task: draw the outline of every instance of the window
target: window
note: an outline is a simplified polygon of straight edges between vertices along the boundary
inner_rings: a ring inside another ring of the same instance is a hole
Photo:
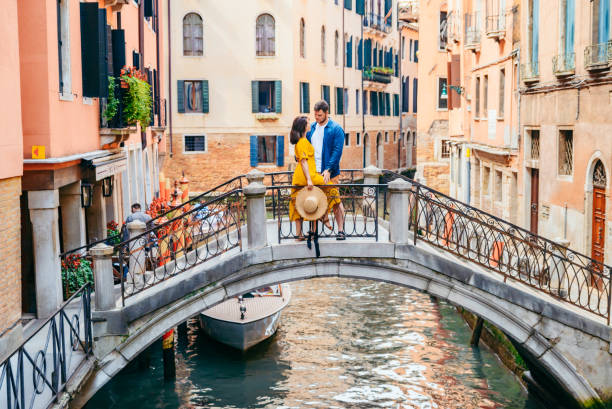
[[[498,117],[502,118],[504,116],[504,112],[505,106],[504,107],[505,99],[505,70],[501,68],[500,73],[499,94],[499,108]]]
[[[337,30],[335,31],[334,44],[335,48],[334,49],[334,57],[335,65],[338,66],[339,64],[339,34]]]
[[[184,135],[184,152],[206,152],[207,150],[206,138],[205,135]]]
[[[336,114],[339,115],[343,115],[344,113],[344,96],[343,89],[339,87],[335,87],[336,93]]]
[[[69,25],[70,21],[68,0],[61,0],[57,2],[58,24],[58,54],[59,58],[58,62],[59,74],[59,93],[66,96],[71,96],[72,92],[71,85],[71,69],[70,46],[70,29]]]
[[[203,22],[201,16],[195,13],[188,13],[183,20],[183,52],[184,56],[203,56]]]
[[[256,56],[275,56],[275,20],[270,14],[263,14],[258,16],[256,22]]]
[[[566,64],[571,60],[573,62],[574,45],[575,21],[575,0],[561,0],[561,33],[560,31],[561,38],[561,44],[563,49],[564,57]]]
[[[327,85],[322,85],[321,88],[321,99],[326,101],[328,104],[329,105],[331,104],[330,93],[330,87]]]
[[[486,118],[488,115],[488,75],[484,75],[483,90],[483,114]]]
[[[529,62],[531,63],[531,67],[534,73],[538,72],[537,68],[539,56],[539,6],[540,0],[529,0],[528,9],[529,14],[528,29]]]
[[[368,101],[367,97],[368,95],[368,91],[364,90],[362,96],[362,102],[363,114],[366,115],[368,114]]]
[[[321,62],[324,63],[326,62],[326,49],[325,45],[326,39],[325,27],[323,26],[322,25],[321,32]]]
[[[418,84],[418,80],[419,79],[415,78],[413,80],[413,102],[412,100],[413,113],[417,113],[417,104]]]
[[[446,50],[447,40],[447,12],[443,11],[440,12],[439,31],[439,49],[440,51],[444,51]]]
[[[409,112],[409,108],[410,88],[410,79],[409,77],[405,77],[405,79],[401,82],[403,83],[402,98],[402,112]]]
[[[461,188],[462,182],[462,149],[458,147],[457,152],[457,186]]]
[[[360,102],[359,91],[358,89],[356,90],[355,99],[356,103],[355,101],[356,114],[359,114],[359,104]]]
[[[300,57],[305,58],[305,22],[303,18],[300,21],[300,31],[299,35],[300,41]]]
[[[540,154],[540,131],[538,130],[530,130],[529,132],[528,130],[530,137],[530,159],[533,160],[539,160]]]
[[[495,171],[495,201],[497,202],[501,202],[503,197],[502,171]]]
[[[264,136],[259,135],[257,138],[257,151],[258,163],[263,164],[270,164],[276,162],[276,143],[277,137],[272,135],[268,135]]]
[[[489,196],[491,192],[490,191],[490,168],[485,166],[484,165],[483,170],[482,191],[485,196]]]
[[[572,175],[573,171],[573,130],[561,130],[559,131],[558,162],[558,171],[559,175]]]
[[[361,144],[361,142],[360,133],[356,133],[356,146],[360,146]]]
[[[349,98],[348,89],[345,88],[343,92],[343,99],[344,97],[343,104],[343,114],[348,114],[349,112]]]
[[[282,108],[281,91],[282,86],[280,81],[252,81],[253,103],[252,112],[257,113],[268,113],[275,112],[280,113]]]
[[[405,57],[405,43],[406,41],[405,36],[402,36],[401,39],[401,59],[404,59]]]
[[[475,118],[479,118],[480,116],[480,84],[481,82],[480,77],[476,77],[475,86],[475,103],[474,101],[475,109]]]
[[[179,88],[178,97],[179,101],[178,111],[182,113],[197,113],[208,112],[208,82],[200,80],[187,80],[185,81],[179,81]]]
[[[445,78],[438,78],[438,85],[437,89],[438,97],[437,108],[440,110],[444,110],[448,109],[448,100],[447,79]]]
[[[419,42],[420,41],[416,40],[414,42],[414,55],[413,62],[418,62],[418,50]]]
[[[413,131],[412,136],[412,140],[413,144],[412,144],[415,148],[417,144],[416,137],[416,131]]]
[[[409,61],[413,61],[414,49],[414,40],[412,39],[410,39],[409,60]]]
[[[393,142],[396,143],[397,141],[397,134],[394,130],[393,135]]]
[[[448,140],[442,140],[441,143],[441,150],[440,157],[444,159],[450,158],[451,148],[450,141]]]
[[[389,141],[388,132],[385,132],[384,137],[385,144],[386,143],[390,142]]]
[[[350,135],[349,133],[345,133],[344,142],[344,146],[349,146],[350,144]]]
[[[310,112],[309,108],[310,104],[309,93],[309,83],[301,82],[300,85],[300,112],[303,113],[308,113]]]

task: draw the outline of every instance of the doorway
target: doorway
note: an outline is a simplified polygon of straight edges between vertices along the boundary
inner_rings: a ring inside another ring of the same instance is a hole
[[[607,180],[605,169],[602,162],[599,159],[594,166],[593,175],[593,195],[592,218],[591,245],[591,258],[602,264],[597,264],[595,268],[601,273],[602,268],[604,261],[605,237],[606,188]],[[597,276],[593,276],[591,280],[591,284],[598,287],[602,286],[601,277]]]
[[[538,222],[539,200],[539,169],[531,168],[531,178],[530,211],[530,231],[534,234],[538,234]]]

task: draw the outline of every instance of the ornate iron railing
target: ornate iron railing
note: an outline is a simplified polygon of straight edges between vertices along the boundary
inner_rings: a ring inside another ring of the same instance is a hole
[[[539,78],[539,61],[530,61],[521,65],[520,68],[521,77],[524,82],[536,82]]]
[[[553,64],[553,73],[556,75],[570,75],[574,73],[575,69],[575,53],[573,52],[571,53],[562,54],[554,56],[552,60]]]
[[[90,285],[85,285],[66,301],[56,313],[42,323],[36,331],[14,352],[0,365],[0,409],[46,408],[58,400],[67,383],[80,366],[92,353],[91,306]]]
[[[381,15],[374,13],[370,12],[365,14],[363,21],[364,27],[372,28],[385,33],[389,33],[392,27],[391,22],[391,18],[385,19],[385,17]]]
[[[486,34],[489,36],[496,35],[504,32],[506,28],[505,25],[505,14],[500,14],[498,15],[490,15],[486,16]]]
[[[410,196],[410,228],[414,233],[414,244],[421,240],[475,263],[503,276],[504,281],[513,280],[550,295],[560,300],[604,318],[610,323],[610,305],[612,298],[612,282],[611,267],[563,246],[459,201],[393,172],[385,171],[386,179],[401,178],[410,182],[414,186]]]
[[[236,189],[201,203],[192,205],[191,209],[180,213],[175,217],[157,225],[134,237],[118,245],[119,267],[121,274],[121,285],[122,301],[136,294],[184,271],[235,248],[242,248],[241,227],[244,222],[244,207],[242,190]]]
[[[609,60],[612,59],[612,40],[607,42],[586,46],[584,52],[585,68],[589,70],[599,69],[603,69],[609,67]]]
[[[329,198],[330,201],[339,198],[344,208],[344,219],[343,228],[339,230],[332,210],[324,217],[327,223],[318,222],[318,237],[325,238],[338,237],[339,231],[344,231],[346,238],[375,238],[377,241],[379,232],[378,225],[379,210],[381,215],[384,207],[382,191],[384,187],[380,185],[350,184],[340,184],[321,186],[321,188],[329,189],[331,194]],[[295,240],[300,238],[297,231],[297,222],[290,221],[289,209],[294,189],[298,190],[304,187],[298,186],[284,185],[286,186],[273,186],[268,189],[274,199],[275,210],[273,218],[277,220],[278,242],[285,240]],[[308,222],[302,222],[302,237],[306,236],[310,228]]]

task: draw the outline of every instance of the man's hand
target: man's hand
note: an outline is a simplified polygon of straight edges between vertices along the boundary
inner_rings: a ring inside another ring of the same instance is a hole
[[[307,181],[307,190],[312,191],[314,185],[313,184],[312,180],[309,178]]]
[[[322,175],[324,179],[324,183],[327,184],[330,180],[330,175],[329,170],[324,170],[322,174]]]

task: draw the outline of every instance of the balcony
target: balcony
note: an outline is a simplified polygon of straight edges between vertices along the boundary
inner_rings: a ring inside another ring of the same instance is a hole
[[[369,81],[375,83],[388,85],[391,81],[391,76],[393,72],[392,68],[380,67],[366,67],[363,71],[363,77],[364,81]]]
[[[505,15],[490,15],[486,17],[486,34],[487,38],[492,38],[498,41],[502,40],[505,36]]]
[[[404,0],[398,2],[398,16],[399,20],[406,22],[418,22],[419,14],[419,4],[417,0]]]
[[[449,43],[458,43],[461,39],[461,27],[460,16],[456,11],[451,11],[447,17],[447,35]],[[447,44],[447,49],[449,46]]]
[[[565,77],[570,76],[575,74],[575,53],[568,53],[554,56],[552,60],[553,66],[553,73],[558,77]]]
[[[600,71],[608,69],[610,65],[610,60],[612,57],[612,41],[607,41],[609,42],[591,45],[586,47],[584,52],[585,62],[585,68],[590,71]]]
[[[481,34],[480,30],[476,27],[466,27],[465,44],[465,49],[470,50],[476,52],[480,51],[481,38]]]
[[[370,12],[365,14],[363,21],[364,27],[367,31],[372,30],[374,34],[381,33],[386,34],[390,33],[392,28],[390,16],[386,21],[384,18],[384,16]]]
[[[527,63],[521,64],[520,71],[522,80],[525,84],[529,84],[534,83],[539,81],[539,61],[531,61]]]

